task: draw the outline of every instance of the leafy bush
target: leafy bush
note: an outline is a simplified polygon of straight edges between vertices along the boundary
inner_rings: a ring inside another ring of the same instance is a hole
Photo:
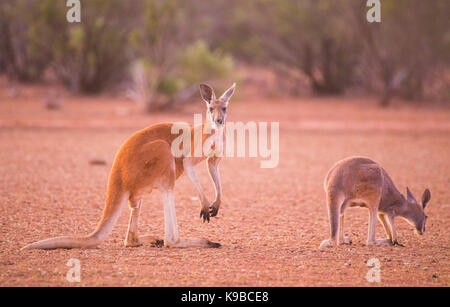
[[[118,0],[92,0],[83,2],[81,8],[82,23],[76,24],[69,24],[66,19],[67,9],[63,0],[19,0],[15,1],[0,1],[0,51],[4,68],[10,77],[23,81],[37,81],[41,79],[45,70],[51,66],[58,77],[66,86],[73,90],[88,93],[96,93],[123,77],[127,69],[130,55],[128,42],[130,33],[134,23],[134,17],[139,9],[139,4]]]
[[[231,56],[224,54],[219,50],[211,50],[205,42],[200,40],[190,46],[189,45],[181,56],[180,62],[182,70],[180,74],[184,82],[189,86],[207,80],[212,80],[223,79],[229,76],[233,67],[233,62]]]
[[[264,31],[263,47],[267,50],[267,59],[271,64],[287,71],[298,70],[309,79],[313,91],[317,94],[341,94],[351,83],[357,57],[358,45],[353,33],[340,15],[336,13],[343,2],[308,0],[301,1],[281,0],[269,3],[264,9],[267,22],[262,25],[260,31]]]
[[[57,48],[55,48],[55,70],[60,79],[72,90],[87,93],[97,93],[103,90],[108,86],[121,80],[125,75],[128,68],[130,56],[130,46],[129,42],[134,24],[134,16],[139,7],[133,3],[117,0],[91,0],[87,2],[83,2],[81,15],[82,23],[74,24],[69,27]]]
[[[55,0],[19,0],[15,1],[0,1],[0,52],[4,68],[9,76],[20,81],[36,81],[40,79],[45,69],[51,64],[53,57],[53,49],[64,30],[67,24],[65,17],[65,10],[62,2]]]
[[[174,61],[176,61],[172,68],[163,75],[158,75],[159,67],[150,64],[150,61],[144,60],[136,63],[137,67],[134,71],[134,90],[133,97],[145,106],[148,111],[170,107],[174,105],[190,101],[197,92],[198,83],[208,80],[212,82],[228,78],[233,70],[233,62],[231,56],[224,54],[218,50],[212,51],[204,41],[198,41],[193,44],[186,47],[180,53]]]
[[[450,2],[446,0],[438,0],[426,2],[418,0],[384,0],[382,7],[382,22],[376,25],[368,24],[364,16],[356,14],[358,34],[364,47],[359,55],[365,58],[369,68],[365,76],[366,80],[371,77],[378,82],[375,86],[370,85],[377,93],[381,93],[380,105],[387,106],[391,98],[395,96],[400,96],[407,99],[422,99],[430,83],[434,83],[433,78],[436,73],[440,71],[441,77],[445,75],[445,69],[450,63],[450,42],[448,38],[450,34],[450,20],[447,13],[450,9]],[[354,12],[359,12],[364,8],[364,4],[352,1]]]
[[[166,96],[169,100],[173,100],[177,93],[181,90],[181,86],[182,80],[172,78],[168,77],[163,77],[159,82],[159,83],[156,90],[159,93]]]

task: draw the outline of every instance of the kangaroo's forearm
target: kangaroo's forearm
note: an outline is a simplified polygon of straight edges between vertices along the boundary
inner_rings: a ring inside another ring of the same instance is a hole
[[[218,161],[212,159],[208,159],[208,171],[212,180],[214,184],[215,190],[215,195],[216,197],[215,202],[217,203],[221,201],[222,195],[220,176],[218,165]]]
[[[394,216],[392,215],[388,215],[387,217],[389,225],[391,232],[392,237],[391,239],[393,243],[396,243],[397,241],[397,233],[395,225]]]
[[[200,199],[202,203],[206,200],[206,196],[205,195],[202,187],[199,181],[193,164],[192,164],[186,160],[183,162],[185,171],[189,178],[196,188],[199,195]]]

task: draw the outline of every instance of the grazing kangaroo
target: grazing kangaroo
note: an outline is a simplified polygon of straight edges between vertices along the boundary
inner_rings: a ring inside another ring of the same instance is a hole
[[[124,242],[126,247],[132,247],[141,245],[138,235],[138,220],[142,203],[142,195],[154,189],[161,190],[164,205],[165,231],[165,241],[152,238],[141,237],[152,244],[159,245],[163,244],[168,247],[219,247],[220,244],[197,238],[185,239],[179,238],[175,211],[173,190],[176,179],[185,171],[198,191],[202,207],[200,215],[204,222],[217,215],[221,202],[221,187],[218,166],[220,159],[217,155],[194,157],[174,157],[171,148],[172,141],[179,136],[170,132],[174,123],[152,125],[135,133],[121,146],[116,156],[109,176],[106,201],[102,217],[95,231],[86,236],[78,237],[65,236],[47,239],[27,245],[23,249],[89,248],[94,248],[104,241],[111,232],[127,202],[129,203],[130,216],[127,234]],[[192,137],[197,129],[201,129],[202,144],[211,136],[204,133],[207,125],[215,128],[214,132],[219,137],[225,138],[224,127],[227,115],[227,107],[236,87],[234,83],[218,100],[212,87],[201,83],[200,88],[201,95],[207,105],[207,115],[209,122],[200,126],[190,127]],[[207,199],[198,180],[194,166],[204,159],[207,159],[207,167],[215,187],[216,200],[211,205]]]
[[[349,207],[364,207],[369,209],[368,245],[399,245],[394,220],[397,215],[403,218],[410,224],[415,227],[416,233],[422,235],[425,231],[426,216],[424,210],[431,197],[430,191],[426,189],[423,194],[420,205],[407,187],[407,198],[398,191],[388,174],[379,164],[369,159],[361,157],[350,157],[338,162],[331,168],[326,177],[324,183],[329,214],[331,238],[322,242],[319,248],[333,247],[339,244],[351,244],[350,239],[344,235],[343,229],[344,225],[344,210]],[[377,217],[381,223],[387,235],[387,239],[376,239],[375,232]]]

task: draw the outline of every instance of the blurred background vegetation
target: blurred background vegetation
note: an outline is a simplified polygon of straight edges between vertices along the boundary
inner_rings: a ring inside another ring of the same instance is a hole
[[[77,93],[94,94],[117,89],[126,89],[127,94],[149,111],[172,107],[193,100],[199,82],[209,82],[224,89],[231,80],[250,81],[238,73],[242,67],[259,67],[271,72],[276,78],[275,94],[284,95],[337,95],[370,94],[379,97],[380,105],[387,106],[395,96],[409,100],[450,101],[450,0],[382,0],[382,23],[368,23],[366,19],[366,0],[248,0],[244,1],[232,0],[200,1],[190,0],[97,0],[81,1],[81,23],[67,23],[66,18],[66,0],[1,0],[0,5],[0,74],[4,74],[13,82],[43,82],[50,76],[69,90]]]

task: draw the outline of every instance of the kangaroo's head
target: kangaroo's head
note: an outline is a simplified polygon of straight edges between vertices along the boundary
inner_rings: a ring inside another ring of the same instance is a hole
[[[427,218],[427,216],[424,211],[431,197],[431,194],[428,188],[423,193],[421,202],[419,204],[409,189],[408,187],[406,190],[407,197],[405,200],[404,206],[406,206],[405,211],[405,218],[411,225],[415,227],[416,234],[422,235],[425,231],[425,225]]]
[[[213,88],[206,84],[200,84],[200,92],[203,99],[206,103],[207,107],[207,116],[215,128],[220,128],[225,124],[227,116],[227,109],[230,99],[233,94],[235,89],[236,83],[235,83],[218,98],[217,99]]]

